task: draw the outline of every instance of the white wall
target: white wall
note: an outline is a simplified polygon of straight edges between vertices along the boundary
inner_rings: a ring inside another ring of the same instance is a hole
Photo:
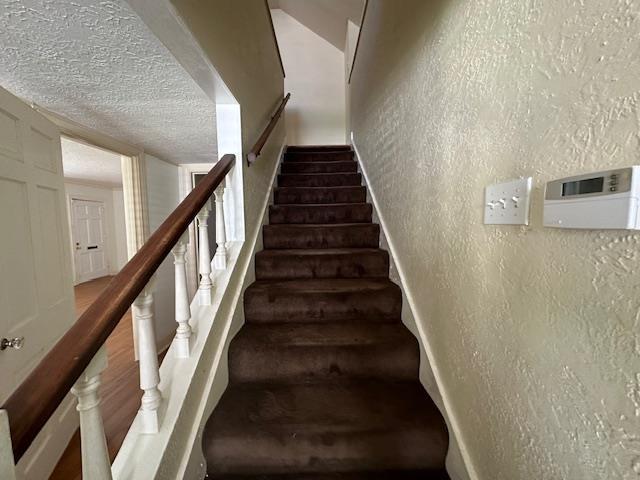
[[[147,154],[145,160],[150,235],[154,232],[179,204],[179,170],[177,166],[166,162]],[[176,328],[175,315],[175,286],[173,257],[170,253],[156,272],[154,295],[154,310],[156,325],[156,339],[160,342],[159,346],[163,347],[167,345],[172,338]]]
[[[109,264],[109,274],[115,274],[123,267],[126,262],[126,237],[124,232],[125,226],[124,209],[122,189],[118,189],[78,183],[74,181],[65,180],[65,188],[69,212],[71,212],[70,203],[71,198],[75,198],[103,202],[105,207],[107,255],[107,259]],[[70,232],[74,231],[70,224]],[[73,255],[72,244],[71,247]]]
[[[284,84],[286,92],[291,92],[291,98],[285,110],[288,144],[345,144],[345,124],[344,53],[300,23],[281,9],[275,9],[271,11],[286,74]]]
[[[640,469],[640,386],[639,313],[640,235],[630,231],[584,231],[551,229],[541,226],[544,182],[576,173],[638,164],[638,119],[640,115],[640,73],[638,3],[603,0],[596,2],[542,0],[531,2],[440,0],[406,0],[401,10],[392,2],[370,2],[356,59],[351,87],[352,130],[398,266],[450,414],[470,461],[471,477],[486,480],[637,480]],[[485,185],[530,174],[535,178],[530,227],[482,225]]]

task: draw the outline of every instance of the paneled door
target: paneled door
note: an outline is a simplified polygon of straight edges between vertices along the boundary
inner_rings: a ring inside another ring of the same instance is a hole
[[[75,320],[69,228],[67,218],[59,132],[56,126],[16,97],[0,87],[0,338],[25,339],[22,348],[6,348],[0,352],[0,405],[6,399]]]
[[[104,216],[105,208],[102,202],[77,199],[71,199],[72,230],[75,259],[75,268],[76,282],[80,283],[108,275],[108,265],[105,247],[106,240],[105,231],[105,220]]]

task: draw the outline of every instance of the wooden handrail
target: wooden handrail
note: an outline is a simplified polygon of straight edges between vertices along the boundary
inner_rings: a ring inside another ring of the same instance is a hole
[[[265,129],[254,146],[248,154],[247,159],[248,165],[251,166],[256,160],[278,121],[291,95],[289,92],[284,98]]]
[[[169,216],[133,257],[112,280],[100,295],[56,344],[5,403],[1,408],[7,410],[8,414],[15,462],[19,460],[94,357],[130,306],[143,290],[157,269],[233,166],[235,155],[224,155],[203,179]]]

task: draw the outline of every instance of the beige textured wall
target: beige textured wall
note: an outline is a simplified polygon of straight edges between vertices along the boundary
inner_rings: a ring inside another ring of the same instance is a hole
[[[183,19],[240,105],[241,109],[243,150],[246,155],[261,134],[283,97],[283,78],[266,6],[263,0],[172,0],[176,10]],[[246,167],[246,159],[237,159],[236,165],[243,165],[245,220],[247,239],[258,228],[261,220],[261,206],[264,196],[270,187],[271,173],[278,160],[277,154],[285,136],[284,122],[281,121],[272,134],[259,159],[251,168]]]
[[[352,129],[399,267],[435,360],[433,366],[453,420],[478,478],[484,480],[632,480],[640,475],[640,235],[631,232],[554,230],[542,227],[542,194],[545,181],[575,173],[638,163],[640,1],[537,0],[525,2],[498,0],[405,0],[397,1],[370,0],[351,86]],[[483,226],[482,221],[484,186],[524,175],[535,177],[531,227]]]

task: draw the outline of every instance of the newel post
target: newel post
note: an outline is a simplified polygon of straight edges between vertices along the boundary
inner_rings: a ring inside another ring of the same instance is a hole
[[[214,192],[215,196],[216,216],[216,238],[217,248],[214,257],[213,263],[216,270],[222,270],[226,269],[227,261],[226,235],[223,198],[225,189],[225,180],[223,180]]]
[[[133,304],[138,325],[138,343],[140,378],[140,387],[144,392],[141,401],[140,413],[142,418],[142,433],[157,433],[159,429],[159,408],[162,398],[158,386],[160,381],[158,357],[153,312],[153,298],[152,289],[154,280],[152,280],[136,299]]]
[[[212,297],[212,289],[213,285],[211,277],[211,257],[208,233],[208,221],[210,209],[210,205],[208,201],[197,216],[198,222],[198,238],[199,266],[200,282],[198,292],[200,301],[200,305],[211,305]]]
[[[72,394],[77,398],[77,409],[79,413],[81,442],[82,474],[83,478],[95,480],[112,480],[111,467],[103,424],[99,406],[100,402],[99,388],[101,383],[100,376],[107,366],[107,354],[104,344],[71,389]]]
[[[175,318],[178,325],[174,341],[177,358],[188,358],[190,354],[190,343],[192,331],[189,322],[191,315],[189,298],[187,286],[186,265],[185,255],[187,250],[187,236],[183,235],[172,251],[174,257],[175,275]]]

